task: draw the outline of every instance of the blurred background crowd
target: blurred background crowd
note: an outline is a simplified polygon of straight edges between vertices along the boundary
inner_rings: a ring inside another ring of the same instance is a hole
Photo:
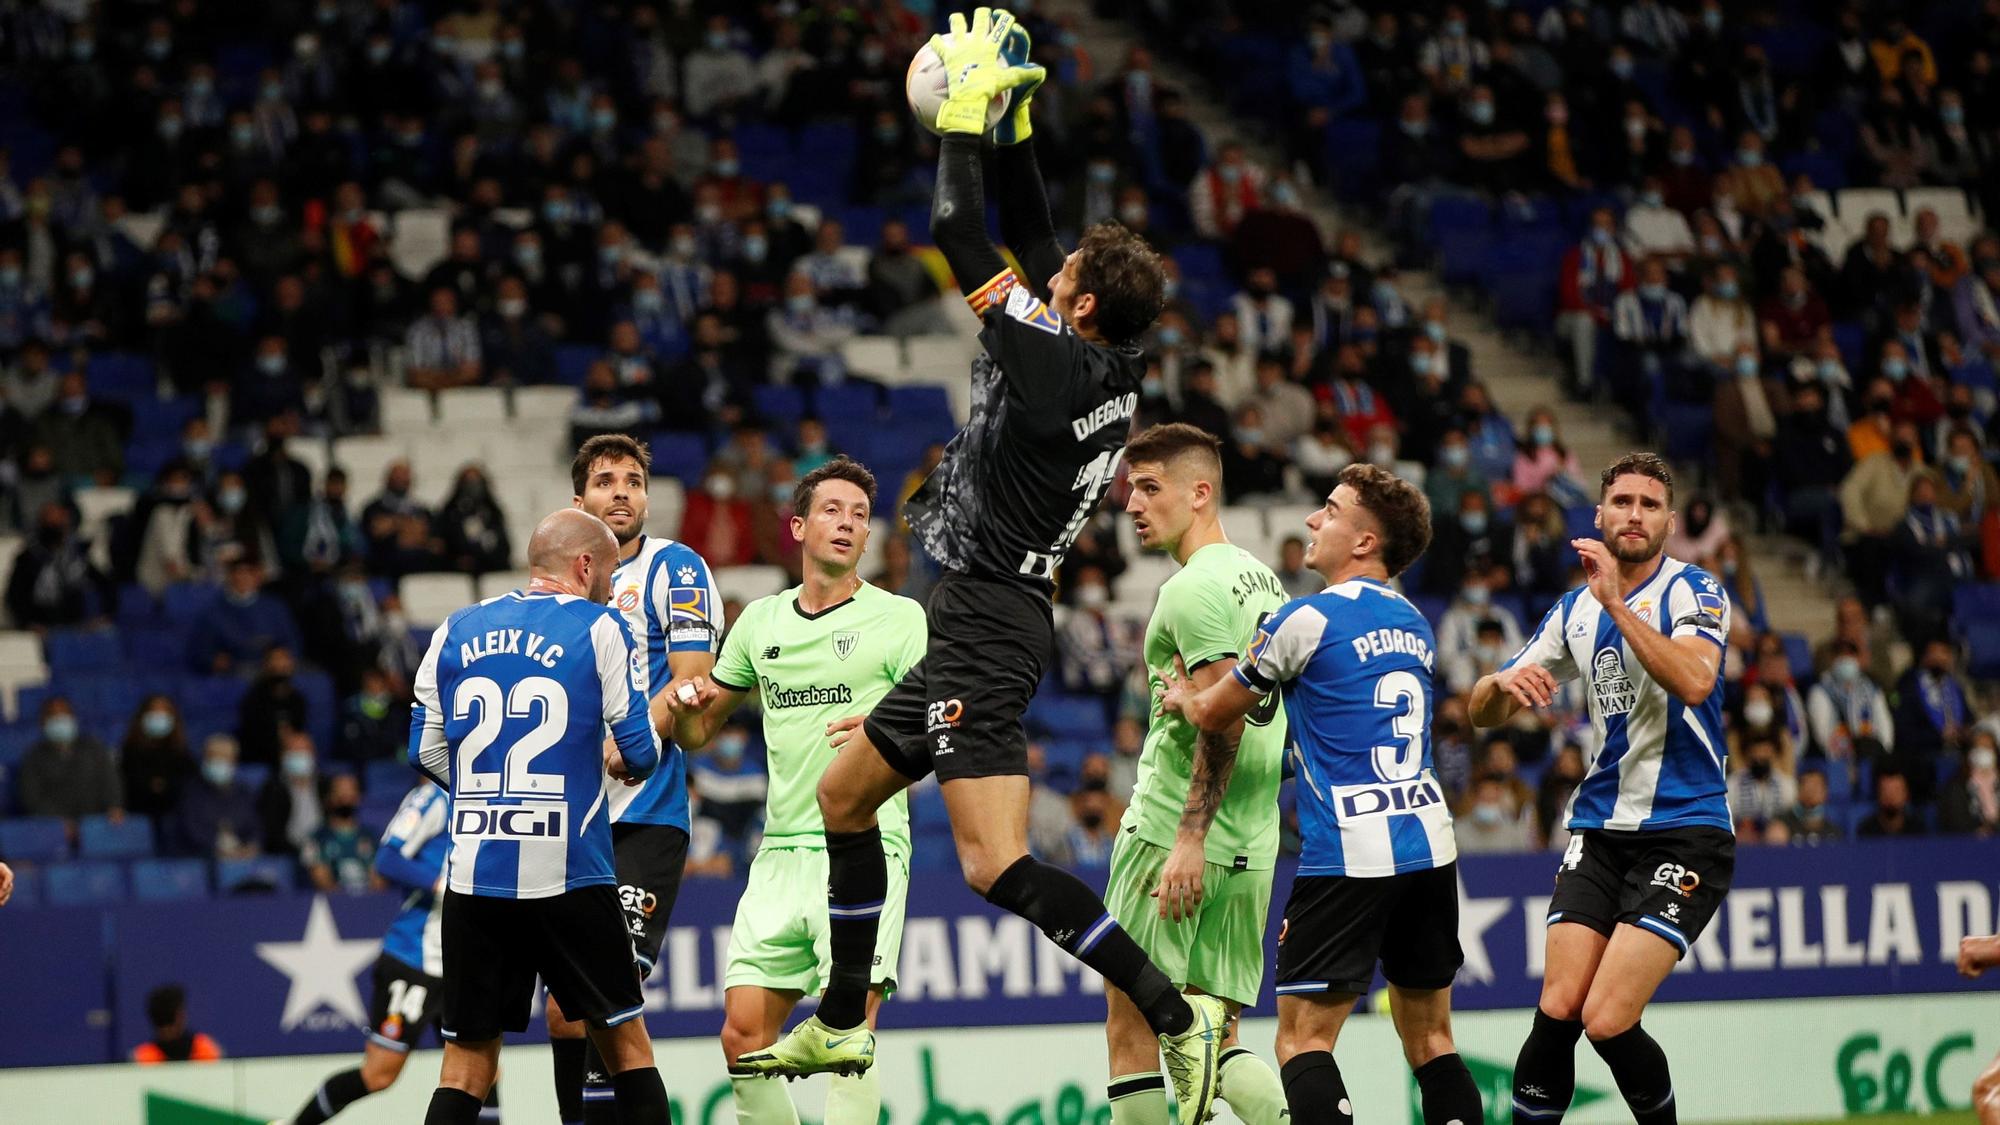
[[[921,597],[936,574],[894,513],[951,435],[973,325],[926,233],[935,144],[902,103],[903,67],[943,15],[913,0],[611,3],[43,0],[0,15],[0,549],[8,557],[0,670],[11,704],[0,741],[1,856],[43,865],[50,902],[145,888],[184,894],[274,884],[366,889],[372,835],[406,789],[407,680],[440,613],[514,581],[528,523],[568,495],[565,449],[594,432],[636,432],[655,452],[654,531],[686,540],[713,565],[732,611],[799,572],[785,517],[793,480],[839,451],[868,461],[884,484],[870,570],[884,586]],[[1366,459],[1420,482],[1433,506],[1435,545],[1403,583],[1438,628],[1441,679],[1433,743],[1468,852],[1560,847],[1560,808],[1594,750],[1580,696],[1493,733],[1468,727],[1464,695],[1578,578],[1568,538],[1588,531],[1597,473],[1565,442],[1563,420],[1598,404],[1685,467],[1671,553],[1714,570],[1736,605],[1727,674],[1733,802],[1745,841],[1816,843],[1854,835],[1991,832],[2000,822],[1990,679],[2000,672],[2000,484],[1990,456],[2000,338],[2000,240],[1988,235],[2000,3],[1273,3],[1266,0],[1099,0],[1134,33],[1095,57],[1075,22],[1013,0],[1051,77],[1036,99],[1036,141],[1063,236],[1109,219],[1143,232],[1170,261],[1169,309],[1151,334],[1139,422],[1189,421],[1224,437],[1229,529],[1303,594],[1302,516],[1346,463]],[[1033,712],[1036,851],[1065,863],[1102,865],[1133,782],[1149,704],[1138,640],[1166,562],[1141,556],[1112,495],[1063,570],[1059,660]],[[753,712],[692,765],[700,873],[739,872],[756,836],[765,776]],[[1830,629],[1811,636],[1774,627],[1755,570],[1773,542],[1804,560]],[[1544,405],[1493,400],[1470,338],[1489,318],[1542,356]],[[918,790],[918,832],[943,829],[935,789]]]

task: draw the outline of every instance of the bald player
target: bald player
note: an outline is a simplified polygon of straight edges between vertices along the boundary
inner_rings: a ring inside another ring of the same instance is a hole
[[[459,610],[439,628],[416,675],[410,754],[413,764],[452,795],[451,840],[441,918],[444,994],[440,1033],[446,1043],[439,1084],[425,1120],[433,1125],[471,1125],[494,1079],[503,1032],[526,1030],[538,975],[571,1017],[582,1019],[612,1075],[620,1121],[666,1124],[669,1110],[642,1018],[644,1004],[616,884],[607,804],[618,783],[637,784],[660,768],[661,744],[649,717],[647,661],[637,657],[623,616],[606,606],[619,551],[605,523],[578,509],[563,509],[542,520],[529,542],[529,587]]]

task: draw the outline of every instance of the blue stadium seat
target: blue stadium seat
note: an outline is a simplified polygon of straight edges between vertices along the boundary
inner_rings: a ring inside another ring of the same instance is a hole
[[[708,462],[709,448],[707,440],[702,435],[667,431],[655,433],[651,442],[652,468],[655,475],[671,476],[679,479],[691,489],[698,485]]]
[[[1044,690],[1030,703],[1025,719],[1030,729],[1045,737],[1100,740],[1108,737],[1109,729],[1103,702],[1093,697],[1053,694]]]
[[[339,709],[339,705],[333,680],[326,672],[313,668],[300,668],[293,680],[307,705],[307,731],[323,758],[332,750]]]
[[[948,825],[949,821],[947,807],[940,787],[935,784],[926,784],[913,787],[910,794],[909,811],[913,825],[927,830],[939,825]]]
[[[84,817],[79,824],[79,857],[86,859],[126,859],[150,856],[154,850],[154,830],[151,817],[132,813],[115,824],[103,816]]]
[[[767,384],[757,386],[753,392],[753,406],[756,413],[766,424],[792,426],[805,415],[805,398],[801,389],[792,386]]]
[[[127,884],[123,865],[111,861],[92,860],[52,864],[45,871],[44,899],[48,906],[87,906],[115,904],[127,897]]]
[[[888,407],[891,420],[899,427],[914,423],[940,423],[948,429],[956,427],[949,394],[942,385],[902,385],[890,387],[888,391]]]
[[[50,631],[44,638],[45,659],[55,675],[115,672],[123,667],[124,657],[117,633],[110,628],[97,629],[59,629]]]
[[[162,597],[162,608],[169,621],[180,626],[192,626],[213,605],[220,595],[219,587],[203,583],[183,582],[169,585],[164,591]]]
[[[582,385],[592,362],[602,354],[602,349],[591,345],[571,344],[561,344],[555,348],[556,376],[558,383],[574,386]]]
[[[1809,683],[1813,677],[1813,664],[1809,639],[1802,633],[1791,632],[1780,634],[1790,669],[1795,681],[1802,685]]]
[[[881,397],[877,386],[865,383],[844,383],[837,385],[817,388],[813,396],[813,409],[815,414],[830,425],[839,421],[875,423],[879,420]]]
[[[37,867],[14,866],[14,890],[8,905],[9,910],[23,909],[41,905],[43,900],[43,871]]]
[[[293,863],[288,859],[273,857],[261,857],[253,859],[225,860],[216,863],[215,882],[217,891],[222,894],[270,893],[290,891],[293,887]]]
[[[86,371],[87,383],[93,393],[101,397],[134,400],[152,400],[157,398],[158,381],[155,366],[151,358],[142,354],[119,352],[103,352],[90,357]]]
[[[140,859],[130,865],[131,894],[134,900],[144,902],[181,901],[207,898],[210,892],[208,862],[200,859]]]
[[[69,854],[69,845],[62,818],[57,817],[26,817],[0,821],[0,855],[11,861],[45,862],[63,859]]]
[[[1666,407],[1662,424],[1666,432],[1665,453],[1669,459],[1679,461],[1706,461],[1712,448],[1713,408],[1706,404],[1670,403]]]
[[[362,778],[364,790],[371,802],[379,798],[398,802],[420,776],[411,765],[399,755],[393,758],[371,761],[366,764]]]
[[[236,779],[240,785],[253,791],[260,790],[271,775],[271,766],[260,763],[245,762],[238,765]]]

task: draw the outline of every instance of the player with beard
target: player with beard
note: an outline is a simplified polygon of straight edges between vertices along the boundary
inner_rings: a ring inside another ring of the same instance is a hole
[[[576,506],[608,525],[618,542],[619,560],[612,576],[611,606],[621,614],[647,664],[651,713],[656,730],[672,728],[664,689],[671,680],[706,675],[713,667],[720,637],[720,598],[705,560],[685,544],[642,532],[648,515],[649,452],[626,434],[592,437],[581,446],[570,468]],[[667,753],[658,771],[641,786],[616,788],[610,799],[616,878],[641,977],[649,975],[659,952],[685,867],[690,825],[683,753]],[[586,1042],[584,1023],[565,1019],[552,994],[548,1010],[560,1117],[565,1122],[616,1122],[611,1078]]]
[[[1559,867],[1548,916],[1544,983],[1532,1030],[1516,1061],[1512,1105],[1515,1125],[1544,1125],[1562,1118],[1573,1095],[1575,1041],[1585,1035],[1609,1067],[1638,1125],[1670,1125],[1677,1120],[1667,1055],[1639,1024],[1646,1004],[1719,908],[1733,874],[1735,840],[1727,801],[1722,666],[1730,619],[1729,600],[1717,580],[1699,567],[1663,555],[1663,543],[1674,528],[1671,471],[1656,454],[1632,453],[1603,470],[1596,524],[1604,539],[1573,539],[1588,583],[1567,593],[1502,669],[1479,680],[1472,695],[1471,719],[1478,726],[1498,726],[1523,707],[1547,708],[1561,682],[1581,678],[1599,748],[1565,813],[1571,839]]]

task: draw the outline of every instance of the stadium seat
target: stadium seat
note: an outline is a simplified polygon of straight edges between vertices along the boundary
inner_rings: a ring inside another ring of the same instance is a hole
[[[1979,234],[1980,224],[1974,216],[1966,193],[1960,188],[1948,187],[1911,188],[1904,193],[1904,203],[1913,223],[1918,212],[1927,209],[1937,213],[1941,237],[1964,246]]]
[[[779,593],[787,589],[790,584],[788,575],[782,567],[749,565],[719,568],[713,572],[716,585],[725,597],[747,603],[754,599]]]
[[[365,766],[362,775],[363,787],[371,802],[379,798],[389,799],[393,803],[399,801],[419,776],[413,767],[399,754],[394,758],[369,761]]]
[[[87,859],[124,859],[150,856],[154,850],[154,827],[151,817],[139,814],[129,814],[116,823],[103,816],[91,816],[80,819],[78,856]]]
[[[140,859],[130,865],[131,896],[137,902],[157,902],[197,900],[209,897],[209,863],[200,859]]]
[[[1027,728],[1043,737],[1076,740],[1100,740],[1109,736],[1109,729],[1103,701],[1094,697],[1063,695],[1045,686],[1029,704],[1025,718]]]
[[[125,663],[118,633],[109,628],[52,629],[45,639],[46,661],[52,672],[58,674],[86,674],[118,671]]]
[[[577,398],[576,392],[566,387],[538,386],[523,386],[512,389],[512,415],[516,421],[541,422],[555,422],[566,426],[569,412]]]
[[[855,336],[841,345],[841,353],[848,369],[852,374],[877,378],[885,382],[899,382],[905,367],[902,343],[895,338],[879,336]]]
[[[477,600],[482,601],[505,594],[512,591],[525,588],[530,578],[528,571],[497,571],[477,576],[475,580],[475,591]]]
[[[440,424],[448,428],[500,426],[510,420],[504,389],[496,387],[465,387],[440,392],[436,398]]]
[[[401,580],[399,592],[407,617],[413,626],[434,628],[451,614],[477,600],[471,578],[463,573],[411,574]]]
[[[13,867],[15,880],[13,893],[9,900],[8,910],[19,910],[43,905],[43,873],[40,868],[21,866]]]
[[[85,906],[112,905],[128,897],[124,865],[106,860],[87,860],[53,864],[44,871],[44,903],[50,906]]]
[[[650,444],[652,457],[652,470],[655,476],[670,476],[678,479],[686,486],[691,488],[699,484],[709,458],[709,444],[703,435],[670,431],[662,431],[655,434]]]
[[[556,367],[557,377],[560,382],[571,387],[579,387],[584,383],[589,367],[602,353],[602,348],[586,344],[561,344],[556,347]]]
[[[1892,241],[1901,246],[1906,240],[1901,233],[1906,227],[1901,197],[1893,188],[1845,188],[1836,195],[1839,216],[1843,224],[1858,236],[1864,232],[1867,220],[1874,214],[1881,213],[1890,220]]]
[[[390,260],[405,278],[420,279],[449,254],[451,215],[443,208],[406,208],[395,213],[388,249]]]
[[[11,861],[16,860],[43,862],[61,859],[69,854],[69,843],[63,819],[59,817],[25,817],[0,821],[0,855]]]
[[[761,421],[771,426],[791,426],[806,414],[805,397],[800,388],[784,385],[759,385],[753,389],[753,405],[756,414]]]
[[[227,895],[280,892],[291,891],[294,882],[292,861],[277,857],[260,857],[250,859],[224,860],[217,862],[215,872],[215,884],[217,892]]]
[[[415,430],[429,430],[436,421],[432,392],[398,387],[386,387],[378,390],[380,419],[385,432],[400,433]]]
[[[6,716],[11,719],[19,716],[18,698],[21,689],[47,683],[49,675],[38,638],[31,632],[0,632],[0,703],[4,703]]]

